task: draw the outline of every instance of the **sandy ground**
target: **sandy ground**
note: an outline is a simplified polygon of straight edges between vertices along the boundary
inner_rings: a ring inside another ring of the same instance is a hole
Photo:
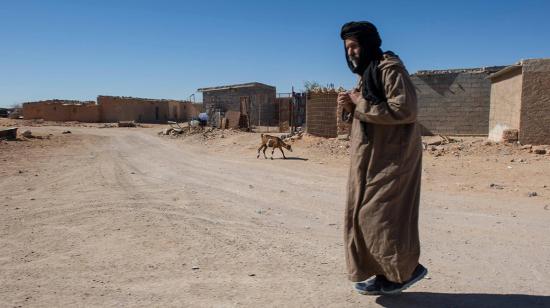
[[[422,246],[421,262],[429,268],[428,277],[398,297],[372,297],[355,294],[346,280],[342,228],[348,158],[343,153],[327,154],[322,140],[298,140],[284,161],[276,151],[274,160],[256,159],[259,134],[227,132],[223,139],[198,136],[176,139],[156,135],[160,128],[102,128],[88,127],[39,126],[30,128],[34,134],[50,138],[0,142],[0,307],[109,307],[113,306],[170,307],[373,307],[550,307],[550,156],[536,155],[512,146],[482,146],[480,137],[467,139],[462,150],[437,157],[425,151],[420,225]],[[60,134],[69,128],[72,134]]]

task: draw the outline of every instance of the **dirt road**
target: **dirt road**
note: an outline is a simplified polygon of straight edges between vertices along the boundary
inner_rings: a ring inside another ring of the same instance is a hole
[[[543,172],[547,176],[533,182],[540,196],[531,199],[522,193],[477,189],[465,190],[432,159],[426,158],[421,214],[422,263],[429,268],[428,278],[398,297],[366,297],[352,292],[345,275],[342,241],[343,206],[348,162],[327,161],[297,147],[289,160],[255,158],[256,136],[246,137],[239,136],[223,141],[233,146],[210,148],[199,144],[159,137],[150,129],[119,129],[71,128],[72,134],[60,136],[63,127],[39,127],[32,132],[52,133],[63,146],[35,147],[18,153],[0,148],[2,166],[0,182],[0,307],[132,306],[217,307],[363,307],[380,305],[387,307],[488,307],[550,307],[550,219],[549,160],[541,161],[532,172]],[[479,180],[470,184],[488,186],[483,175],[478,175]],[[458,162],[453,176],[460,177],[462,168]],[[493,166],[488,163],[479,165],[479,170]]]

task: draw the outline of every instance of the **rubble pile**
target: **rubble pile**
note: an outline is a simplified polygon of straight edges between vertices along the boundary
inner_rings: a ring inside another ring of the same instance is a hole
[[[320,152],[329,155],[329,156],[338,158],[342,157],[349,156],[349,152],[350,142],[347,138],[327,138],[319,137],[308,134],[304,134],[303,139],[300,146]]]
[[[439,157],[447,155],[452,155],[458,157],[464,155],[490,155],[494,154],[501,155],[520,155],[524,153],[528,153],[540,155],[550,155],[550,145],[541,145],[537,146],[527,145],[522,145],[517,142],[512,143],[508,142],[493,142],[480,137],[467,137],[463,139],[455,139],[445,136],[438,136],[434,137],[423,137],[423,149],[429,154],[435,157]],[[437,141],[433,139],[437,137]]]
[[[291,142],[295,142],[295,141],[303,138],[304,132],[300,126],[297,131],[286,134],[279,136],[285,143]]]
[[[186,123],[181,123],[177,126],[172,126],[164,129],[158,133],[158,135],[169,136],[173,138],[184,138],[192,136],[198,136],[204,140],[209,140],[223,138],[230,135],[242,134],[243,132],[237,129],[219,129],[211,127],[192,126],[185,122]]]

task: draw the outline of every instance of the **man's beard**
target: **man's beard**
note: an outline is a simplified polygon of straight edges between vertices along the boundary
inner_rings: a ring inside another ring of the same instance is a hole
[[[362,66],[362,62],[360,58],[358,57],[350,57],[350,60],[351,64],[353,67],[352,71],[355,73],[363,73],[358,70],[362,70],[362,68],[359,68]]]

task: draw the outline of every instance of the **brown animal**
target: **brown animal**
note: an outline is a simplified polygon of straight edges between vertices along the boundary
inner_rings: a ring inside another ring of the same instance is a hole
[[[281,138],[274,136],[261,134],[261,144],[258,150],[257,158],[261,157],[260,156],[260,151],[263,149],[264,158],[267,159],[265,152],[268,147],[272,147],[273,149],[271,155],[271,159],[273,159],[273,154],[276,148],[279,148],[282,154],[283,154],[283,158],[286,159],[286,157],[282,149],[283,147],[292,152],[292,150],[291,145],[286,144]]]

